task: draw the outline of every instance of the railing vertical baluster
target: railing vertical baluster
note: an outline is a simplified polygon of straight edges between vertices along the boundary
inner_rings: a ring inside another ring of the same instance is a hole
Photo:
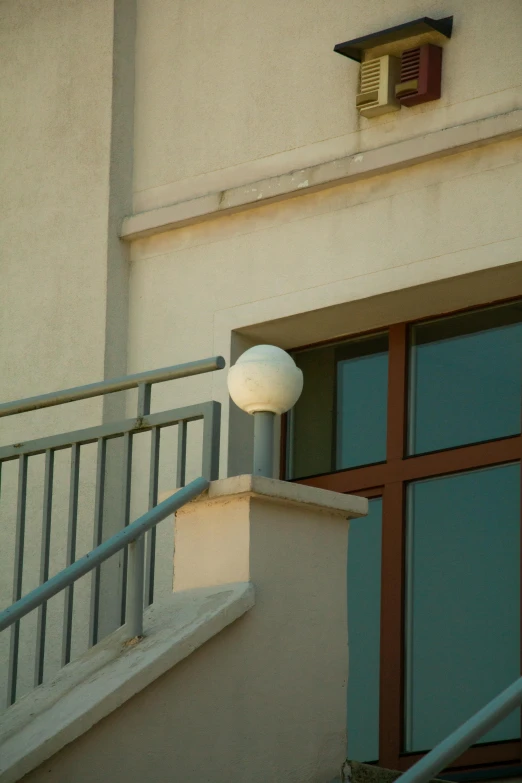
[[[180,488],[185,486],[186,478],[186,464],[187,442],[187,421],[180,421],[177,426],[178,430],[177,452],[176,475],[176,487]]]
[[[19,462],[17,506],[14,563],[13,594],[13,604],[21,598],[22,588],[25,531],[26,511],[28,456],[20,455]],[[20,621],[16,621],[11,628],[9,666],[8,671],[8,682],[7,705],[9,706],[16,701],[20,625]]]
[[[40,585],[49,579],[49,573],[51,530],[53,482],[54,470],[54,452],[51,448],[45,451],[45,467],[41,546],[40,575]],[[43,682],[47,611],[47,602],[38,607],[37,618],[36,647],[34,681],[36,687]]]
[[[142,418],[150,414],[151,396],[151,383],[143,383],[138,385],[138,397],[137,414],[138,418]]]
[[[134,541],[129,546],[127,593],[127,600],[126,621],[129,638],[141,637],[143,634],[143,612],[144,606],[143,602],[144,590],[144,572],[145,538],[143,533]]]
[[[202,473],[203,477],[210,481],[218,479],[219,474],[220,439],[221,405],[218,401],[213,401],[205,404],[204,424],[203,433],[203,446]]]
[[[149,510],[157,505],[158,491],[159,466],[160,448],[160,431],[159,427],[154,427],[151,431],[150,467],[149,476],[149,491],[148,506]],[[147,534],[147,555],[146,559],[145,594],[145,606],[152,604],[154,595],[155,559],[156,551],[156,527],[153,527]]]
[[[70,479],[67,540],[66,561],[66,566],[70,565],[75,561],[76,551],[78,505],[80,458],[80,443],[73,443],[71,449]],[[62,644],[62,667],[70,662],[71,655],[74,584],[72,584],[65,589],[64,612],[64,622]]]
[[[123,527],[127,527],[129,523],[130,519],[131,487],[132,469],[132,433],[126,432],[123,437]],[[123,551],[122,574],[122,593],[121,620],[122,626],[126,620],[127,579],[128,571],[128,560],[129,556],[128,547],[125,547]]]
[[[95,504],[94,515],[94,523],[93,546],[94,548],[100,545],[103,539],[103,521],[106,457],[106,441],[103,437],[98,439]],[[99,624],[101,569],[99,565],[93,572],[91,591],[91,604],[89,638],[89,647],[94,645],[98,642]]]

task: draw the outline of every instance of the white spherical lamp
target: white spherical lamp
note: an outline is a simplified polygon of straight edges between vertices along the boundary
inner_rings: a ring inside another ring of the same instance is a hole
[[[303,387],[303,375],[290,355],[280,348],[270,345],[258,345],[244,352],[229,371],[228,378],[228,387],[231,398],[239,408],[254,416],[254,459],[253,474],[269,477],[273,477],[273,439],[275,414],[283,414],[293,407],[299,398]]]
[[[248,413],[267,412],[282,414],[295,405],[301,393],[303,385],[303,375],[290,355],[280,348],[270,345],[258,345],[244,352],[229,371],[228,378],[228,387],[231,398],[240,408]]]

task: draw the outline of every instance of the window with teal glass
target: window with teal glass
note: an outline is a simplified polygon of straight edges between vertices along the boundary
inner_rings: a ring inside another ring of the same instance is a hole
[[[391,769],[405,769],[521,674],[520,605],[521,521],[522,301],[518,300],[410,323],[393,323],[380,332],[295,352],[295,358],[304,375],[304,394],[287,420],[287,477],[324,489],[363,495],[370,499],[370,516],[350,523],[347,576],[350,665],[348,684],[348,757],[360,761],[374,762]],[[520,710],[516,710],[453,763],[460,769],[522,765]]]

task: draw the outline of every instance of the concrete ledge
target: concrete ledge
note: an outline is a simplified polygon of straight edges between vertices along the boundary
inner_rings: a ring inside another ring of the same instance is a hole
[[[368,499],[361,497],[335,492],[314,487],[249,474],[245,474],[211,482],[209,489],[192,503],[196,505],[207,496],[209,501],[243,495],[256,496],[271,501],[295,504],[301,504],[312,507],[316,510],[322,510],[330,514],[337,513],[342,519],[362,517],[368,514]]]
[[[226,215],[232,214],[259,206],[402,169],[414,165],[522,135],[522,109],[517,109],[506,113],[439,130],[393,144],[381,147],[258,181],[133,215],[124,219],[120,236],[126,241],[130,241]]]
[[[387,769],[380,767],[351,760],[347,760],[343,766],[341,773],[341,783],[394,783],[404,773]],[[429,783],[440,783],[440,779],[434,779]]]
[[[124,646],[121,628],[75,662],[62,669],[53,681],[28,694],[0,717],[0,782],[13,783],[82,734],[250,609],[254,604],[254,588],[249,582],[177,592],[166,604],[151,607],[145,614],[145,639],[133,645]]]

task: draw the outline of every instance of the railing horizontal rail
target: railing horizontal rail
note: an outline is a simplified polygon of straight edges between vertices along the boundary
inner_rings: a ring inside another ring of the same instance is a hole
[[[66,403],[126,390],[144,385],[153,384],[214,371],[225,368],[225,360],[220,356],[210,358],[145,372],[49,393],[15,401],[0,404],[0,417],[3,417],[54,406]]]
[[[495,726],[515,709],[522,704],[522,677],[514,682],[486,705],[428,753],[404,774],[399,777],[396,783],[426,783],[449,765],[488,731]]]
[[[68,448],[77,443],[83,445],[96,442],[99,438],[112,439],[131,432],[145,432],[155,427],[174,425],[180,422],[185,423],[204,419],[215,403],[211,401],[199,404],[148,415],[143,417],[134,418],[61,434],[33,440],[0,448],[0,461],[4,462],[18,458],[22,455],[31,456],[45,453],[48,449],[57,450]]]
[[[110,557],[134,541],[185,504],[200,495],[209,485],[209,481],[201,477],[196,479],[156,506],[74,563],[63,570],[0,613],[0,631],[4,630],[63,590],[100,565]]]

